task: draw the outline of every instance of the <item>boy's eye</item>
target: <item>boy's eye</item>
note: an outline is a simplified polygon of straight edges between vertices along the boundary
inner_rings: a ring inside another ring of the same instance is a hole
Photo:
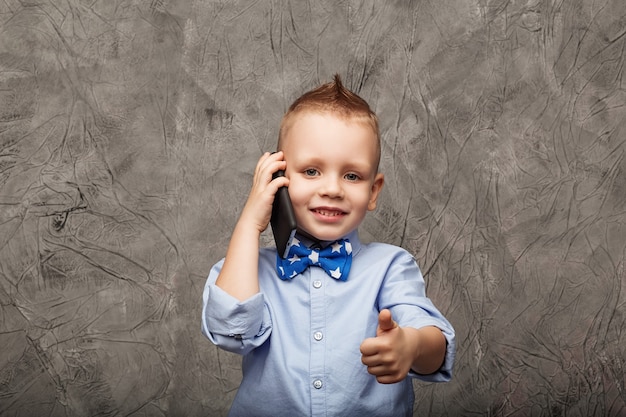
[[[357,174],[353,173],[349,173],[345,175],[344,178],[349,181],[355,181],[359,180],[360,177]]]
[[[306,176],[317,176],[319,174],[317,170],[315,169],[306,169],[304,172]]]

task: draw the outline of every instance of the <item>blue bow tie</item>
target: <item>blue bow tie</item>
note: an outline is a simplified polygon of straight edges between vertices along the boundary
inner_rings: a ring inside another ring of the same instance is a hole
[[[281,279],[286,280],[291,279],[302,272],[307,268],[312,265],[320,267],[333,278],[346,281],[350,270],[352,259],[352,247],[348,239],[344,239],[340,240],[320,250],[316,249],[311,249],[305,246],[296,238],[294,238],[289,249],[287,258],[284,259],[277,255],[277,270]]]

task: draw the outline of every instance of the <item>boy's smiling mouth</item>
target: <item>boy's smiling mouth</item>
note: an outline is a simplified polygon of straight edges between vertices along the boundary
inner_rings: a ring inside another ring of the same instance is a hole
[[[311,210],[314,213],[320,216],[328,218],[337,218],[346,214],[344,211],[338,209],[332,208],[322,207],[318,207],[320,208],[315,208]]]

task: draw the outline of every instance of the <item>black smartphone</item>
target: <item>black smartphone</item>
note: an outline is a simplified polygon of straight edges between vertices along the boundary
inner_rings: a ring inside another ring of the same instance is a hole
[[[283,186],[278,189],[273,203],[272,212],[270,221],[277,250],[279,254],[283,259],[287,257],[290,244],[296,232],[297,224],[295,214],[288,191],[288,188]],[[280,170],[273,174],[273,179],[279,176],[284,176],[284,171]]]

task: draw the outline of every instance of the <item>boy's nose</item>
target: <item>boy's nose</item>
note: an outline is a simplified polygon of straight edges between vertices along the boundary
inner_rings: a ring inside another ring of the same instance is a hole
[[[341,179],[334,176],[327,176],[324,181],[321,187],[320,192],[322,195],[327,196],[333,198],[339,198],[343,197],[343,189],[341,185]]]

